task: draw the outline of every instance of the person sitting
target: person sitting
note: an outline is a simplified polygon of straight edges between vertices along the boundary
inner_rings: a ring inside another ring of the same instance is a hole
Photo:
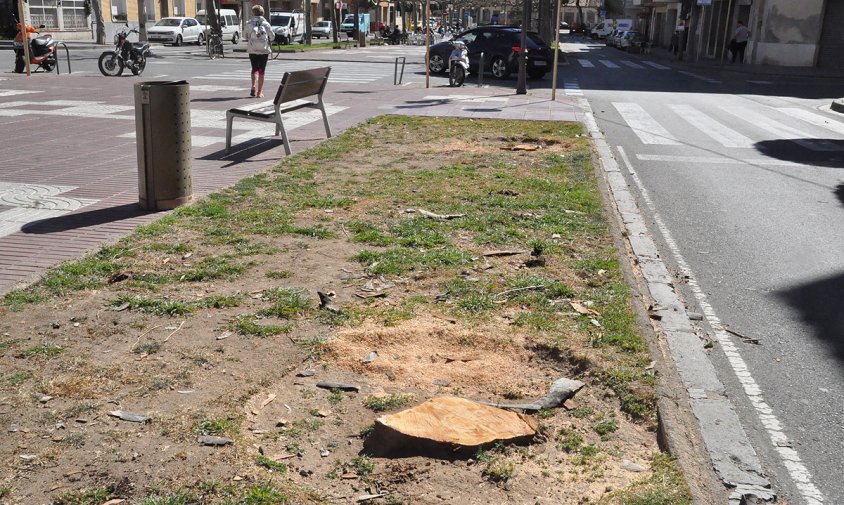
[[[393,45],[397,45],[401,43],[402,37],[402,33],[401,29],[397,26],[395,26],[391,34],[391,41]]]

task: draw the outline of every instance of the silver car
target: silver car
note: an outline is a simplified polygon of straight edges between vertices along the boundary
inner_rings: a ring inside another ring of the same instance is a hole
[[[164,17],[152,27],[147,30],[147,37],[150,42],[160,42],[166,44],[173,44],[177,46],[187,42],[194,42],[200,44],[203,42],[204,36],[202,32],[202,28],[196,19],[185,17]]]
[[[332,25],[331,21],[318,21],[312,26],[311,30],[311,34],[312,38],[328,38],[332,37]]]

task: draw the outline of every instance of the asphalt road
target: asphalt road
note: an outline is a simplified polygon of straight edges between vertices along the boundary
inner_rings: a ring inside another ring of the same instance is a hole
[[[730,334],[772,413],[748,401],[746,373],[736,374],[734,363],[716,345],[711,356],[773,486],[788,504],[813,503],[814,485],[825,504],[844,504],[844,482],[840,477],[844,462],[844,171],[844,116],[828,110],[831,100],[842,94],[841,80],[746,74],[729,67],[693,70],[645,55],[629,55],[602,45],[581,43],[568,46],[574,52],[563,74],[568,94],[584,94],[632,187],[639,190],[640,206],[655,222],[659,217],[672,242],[670,246],[659,226],[651,222],[651,230],[661,243],[662,257],[678,273],[686,266],[701,288],[697,293],[691,283],[679,281],[691,311],[708,314],[703,324],[719,321],[737,333],[760,340],[758,346]],[[793,446],[809,475],[782,458],[780,447]],[[788,438],[775,446],[771,434],[782,433]],[[637,173],[640,187],[629,172]]]

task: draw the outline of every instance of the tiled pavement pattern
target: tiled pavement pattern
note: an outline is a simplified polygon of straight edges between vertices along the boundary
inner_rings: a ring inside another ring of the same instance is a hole
[[[162,214],[141,211],[138,207],[136,146],[134,140],[133,85],[137,78],[110,79],[90,76],[37,74],[30,78],[3,72],[0,76],[0,163],[0,293],[36,279],[48,267],[90,251],[130,233],[136,226],[149,222]],[[515,96],[511,88],[443,87],[444,79],[433,79],[430,90],[417,82],[407,86],[393,86],[391,77],[368,83],[329,83],[325,97],[335,135],[374,115],[394,113],[404,114],[576,121],[583,119],[574,99],[559,93],[556,102],[551,102],[548,89]],[[280,140],[271,138],[272,125],[246,125],[236,131],[232,155],[224,155],[225,110],[249,102],[241,79],[189,79],[192,85],[193,185],[195,197],[203,196],[271,166],[285,155]],[[290,119],[293,152],[308,148],[324,138],[321,121],[302,112]]]

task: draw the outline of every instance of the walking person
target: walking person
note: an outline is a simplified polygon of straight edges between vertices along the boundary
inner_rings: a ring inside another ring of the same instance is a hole
[[[247,42],[248,52],[251,64],[251,80],[252,84],[250,96],[264,97],[263,88],[265,71],[271,49],[270,43],[274,40],[274,35],[272,28],[268,21],[263,17],[264,13],[264,8],[260,5],[254,5],[252,9],[253,16],[247,23],[245,34]]]
[[[749,30],[745,25],[743,21],[738,21],[733,40],[735,44],[731,44],[732,59],[732,63],[736,63],[737,58],[741,64],[743,63],[746,48],[750,34]]]

